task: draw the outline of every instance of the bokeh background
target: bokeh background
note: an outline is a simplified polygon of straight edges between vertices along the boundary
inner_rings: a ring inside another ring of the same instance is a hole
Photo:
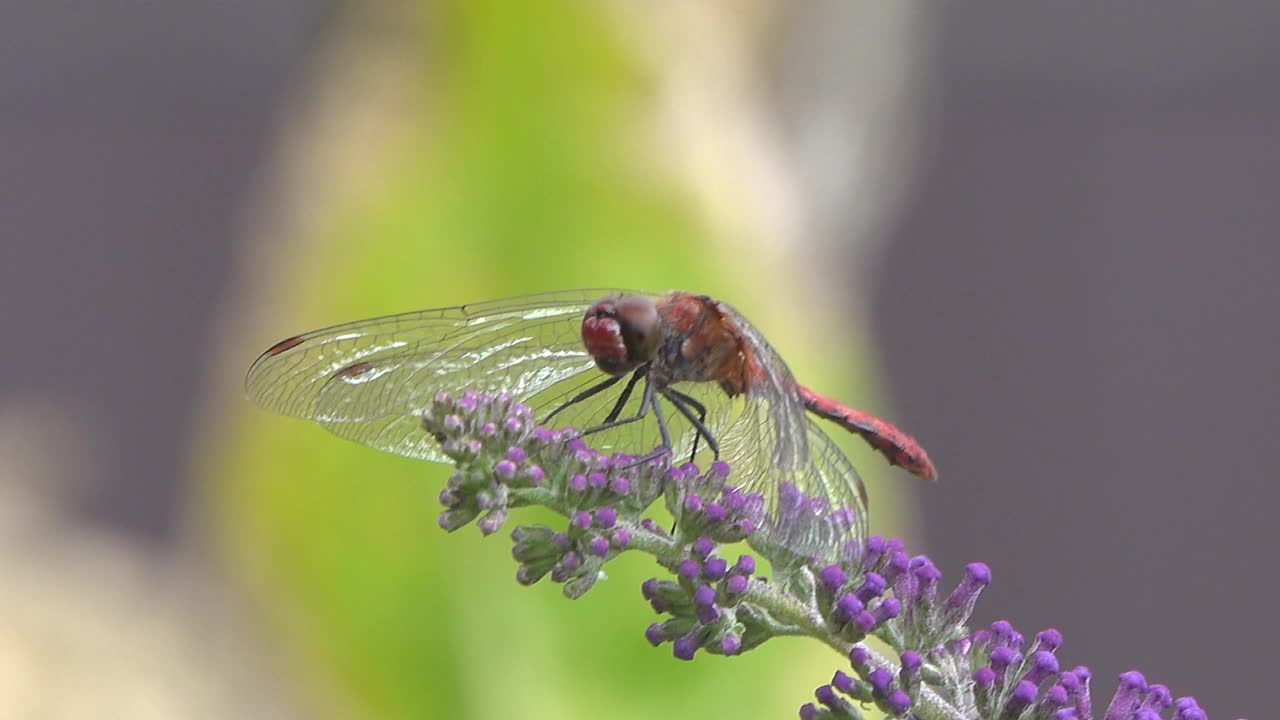
[[[696,3],[226,0],[218,3],[84,2],[0,3],[0,625],[0,718],[360,718],[789,717],[841,661],[804,640],[776,641],[742,658],[678,662],[640,637],[651,616],[636,592],[652,566],[628,557],[585,599],[569,603],[554,586],[517,587],[505,541],[437,531],[435,500],[445,469],[381,455],[249,407],[239,388],[243,371],[262,347],[300,330],[376,314],[573,286],[685,287],[729,299],[765,330],[804,380],[899,421],[924,441],[943,472],[940,485],[920,487],[847,442],[872,491],[874,529],[905,537],[954,576],[965,561],[985,559],[996,572],[978,619],[1009,618],[1028,632],[1054,625],[1066,634],[1065,658],[1093,666],[1103,696],[1118,672],[1137,667],[1221,717],[1268,717],[1266,678],[1277,641],[1275,483],[1280,231],[1280,5],[1249,2],[1074,3],[715,0]]]

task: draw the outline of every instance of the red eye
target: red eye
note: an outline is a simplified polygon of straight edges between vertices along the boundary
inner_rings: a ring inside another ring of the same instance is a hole
[[[589,312],[582,325],[582,336],[585,347],[602,371],[612,374],[623,372],[630,369],[627,360],[627,350],[618,321],[612,317],[604,315],[596,315]]]

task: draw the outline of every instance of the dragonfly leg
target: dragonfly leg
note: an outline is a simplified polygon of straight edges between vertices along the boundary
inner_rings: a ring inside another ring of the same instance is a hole
[[[670,432],[661,406],[657,396],[660,391],[655,391],[655,386],[647,379],[642,402],[642,407],[652,407],[654,415],[662,440],[661,445],[649,453],[630,462],[625,467],[631,467],[649,462],[670,454],[672,450]]]
[[[582,391],[563,403],[541,420],[541,425],[548,425],[553,417],[573,405],[589,398],[611,387],[621,380],[623,376],[613,376]]]
[[[679,391],[667,387],[662,392],[663,396],[692,424],[695,430],[695,437],[691,459],[696,455],[699,436],[705,439],[709,447],[713,450],[714,457],[717,461],[720,456],[719,444],[705,424],[707,412],[705,406],[695,399]],[[697,417],[693,416],[696,411]]]
[[[717,441],[705,424],[707,412],[706,407],[700,402],[690,396],[672,388],[665,388],[662,392],[663,396],[692,424],[695,430],[695,437],[690,461],[692,462],[696,455],[699,438],[704,438],[713,451],[715,459],[719,459],[720,453]],[[697,417],[693,417],[696,411]]]
[[[619,402],[604,422],[581,431],[580,435],[584,436],[621,426],[641,420],[647,415],[649,409],[651,390],[647,380],[645,394],[638,411],[635,415],[618,420],[614,419],[624,402]],[[624,390],[623,397],[627,395],[630,389],[634,386],[636,378],[632,380]]]
[[[638,381],[647,374],[648,365],[645,365],[633,372],[630,379],[619,396],[617,401],[611,411],[603,422],[610,422],[615,421],[628,401],[633,390]]]

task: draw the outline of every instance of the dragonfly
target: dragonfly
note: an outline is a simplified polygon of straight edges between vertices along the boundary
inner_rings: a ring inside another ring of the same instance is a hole
[[[262,409],[315,422],[338,436],[388,453],[436,462],[450,462],[420,423],[437,392],[504,392],[533,409],[540,423],[574,427],[600,450],[636,454],[658,452],[693,458],[709,455],[729,463],[737,488],[764,496],[769,521],[758,532],[765,540],[807,558],[825,561],[865,539],[868,501],[864,484],[847,457],[814,419],[826,419],[862,438],[891,463],[925,480],[937,479],[936,468],[918,442],[891,423],[799,385],[785,362],[753,324],[727,303],[696,293],[593,289],[550,292],[360,320],[289,337],[271,346],[253,363],[246,377],[246,392]],[[788,523],[785,506],[795,490],[832,511],[821,522]]]

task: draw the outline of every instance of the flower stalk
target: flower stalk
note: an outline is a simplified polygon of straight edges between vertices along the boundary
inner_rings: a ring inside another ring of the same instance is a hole
[[[603,576],[602,567],[624,551],[651,555],[670,576],[646,580],[640,593],[661,618],[642,633],[654,647],[670,643],[674,657],[690,661],[699,652],[735,656],[779,636],[809,636],[848,660],[799,712],[801,718],[863,719],[863,709],[873,705],[889,717],[952,720],[1207,720],[1193,698],[1174,698],[1164,685],[1148,685],[1141,673],[1125,673],[1104,714],[1094,715],[1087,667],[1062,668],[1057,656],[1063,637],[1047,628],[1028,640],[1004,620],[976,630],[967,626],[976,604],[993,577],[987,565],[973,562],[955,587],[943,588],[941,571],[924,555],[910,556],[900,541],[872,537],[851,551],[841,547],[841,562],[822,564],[756,540],[755,531],[779,518],[766,512],[766,497],[739,490],[728,465],[717,461],[704,470],[691,463],[673,465],[669,455],[636,456],[595,451],[573,430],[536,427],[532,411],[508,396],[468,392],[458,397],[442,392],[422,415],[423,426],[457,468],[441,493],[440,527],[451,532],[474,522],[485,536],[499,532],[516,508],[541,505],[566,518],[565,528],[521,524],[511,533],[517,581],[528,586],[549,577],[571,600],[583,596]],[[775,513],[791,512],[799,522],[815,512],[848,513],[788,487],[779,487]],[[730,554],[727,547],[744,541],[781,573],[770,581],[758,575],[755,556]],[[660,499],[675,521],[668,531],[647,515]],[[866,642],[874,636],[898,657],[886,657]]]

